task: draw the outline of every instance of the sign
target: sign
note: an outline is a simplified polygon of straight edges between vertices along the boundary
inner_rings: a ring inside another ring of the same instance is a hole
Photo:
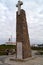
[[[21,42],[17,42],[17,59],[22,59],[22,43]]]

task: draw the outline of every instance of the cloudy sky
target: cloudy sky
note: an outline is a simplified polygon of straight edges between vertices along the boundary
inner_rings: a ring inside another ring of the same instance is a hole
[[[23,0],[23,4],[22,8],[26,11],[26,15],[28,28],[29,35],[31,44],[35,42],[36,43],[43,43],[43,0]],[[3,43],[8,40],[8,39],[12,34],[12,36],[15,40],[16,36],[16,13],[17,7],[16,9],[16,4],[18,0],[0,0],[0,42],[4,42]]]

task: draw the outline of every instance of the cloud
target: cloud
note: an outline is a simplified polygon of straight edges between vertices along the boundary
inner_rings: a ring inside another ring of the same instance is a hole
[[[4,4],[5,6],[9,8],[9,10],[14,10],[16,7],[16,0],[1,0],[0,2]]]
[[[15,13],[11,11],[9,11],[9,9],[1,3],[0,4],[0,38],[6,38],[10,37],[11,34],[13,37],[16,37],[16,32],[15,34],[16,30],[16,26],[15,17]]]
[[[22,7],[26,12],[26,16],[27,20],[28,30],[30,38],[30,40],[33,39],[41,41],[43,40],[43,0],[25,0],[27,1],[23,0],[23,4],[24,3]],[[0,38],[7,38],[7,40],[10,36],[11,35],[12,35],[14,39],[14,36],[16,39],[16,4],[18,0],[0,0]],[[12,5],[12,3],[13,3],[13,4]]]
[[[27,20],[28,26],[28,30],[30,38],[30,41],[32,39],[42,41],[43,39],[43,1],[41,0],[28,0],[27,2],[27,0],[23,3],[25,3],[24,6],[25,11],[26,9]],[[26,5],[26,6],[25,7],[25,5]]]

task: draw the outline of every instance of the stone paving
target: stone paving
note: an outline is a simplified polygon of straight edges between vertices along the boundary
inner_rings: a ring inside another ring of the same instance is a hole
[[[29,59],[26,61],[20,62],[22,61],[12,61],[9,59],[14,58],[16,57],[14,56],[7,56],[5,57],[7,58],[3,57],[5,61],[3,64],[0,59],[0,65],[43,65],[43,55],[38,55],[36,56],[35,54],[33,58]]]
[[[0,65],[10,65],[12,64],[4,63],[0,62]]]
[[[43,65],[43,56],[37,56],[34,58],[24,62],[16,61],[9,61],[9,59],[6,60],[6,64],[7,63],[11,65]],[[10,57],[9,56],[9,58],[10,58]],[[14,57],[13,56],[13,58],[14,58]]]

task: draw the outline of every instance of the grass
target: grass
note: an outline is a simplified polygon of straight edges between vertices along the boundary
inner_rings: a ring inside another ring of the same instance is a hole
[[[16,49],[16,45],[0,45],[0,51],[7,49]]]
[[[0,55],[6,55],[6,52],[5,52],[8,48],[8,50],[15,49],[16,51],[16,45],[0,45]],[[39,51],[39,52],[42,56],[43,52],[40,51],[43,51],[43,47],[31,47],[32,50],[36,50]]]
[[[6,50],[9,49],[7,50],[16,49],[16,45],[0,45],[0,55],[6,55]]]
[[[32,50],[38,50],[43,51],[43,47],[31,47]]]
[[[32,50],[37,50],[37,53],[34,54],[38,55],[43,55],[43,47],[31,47]]]

